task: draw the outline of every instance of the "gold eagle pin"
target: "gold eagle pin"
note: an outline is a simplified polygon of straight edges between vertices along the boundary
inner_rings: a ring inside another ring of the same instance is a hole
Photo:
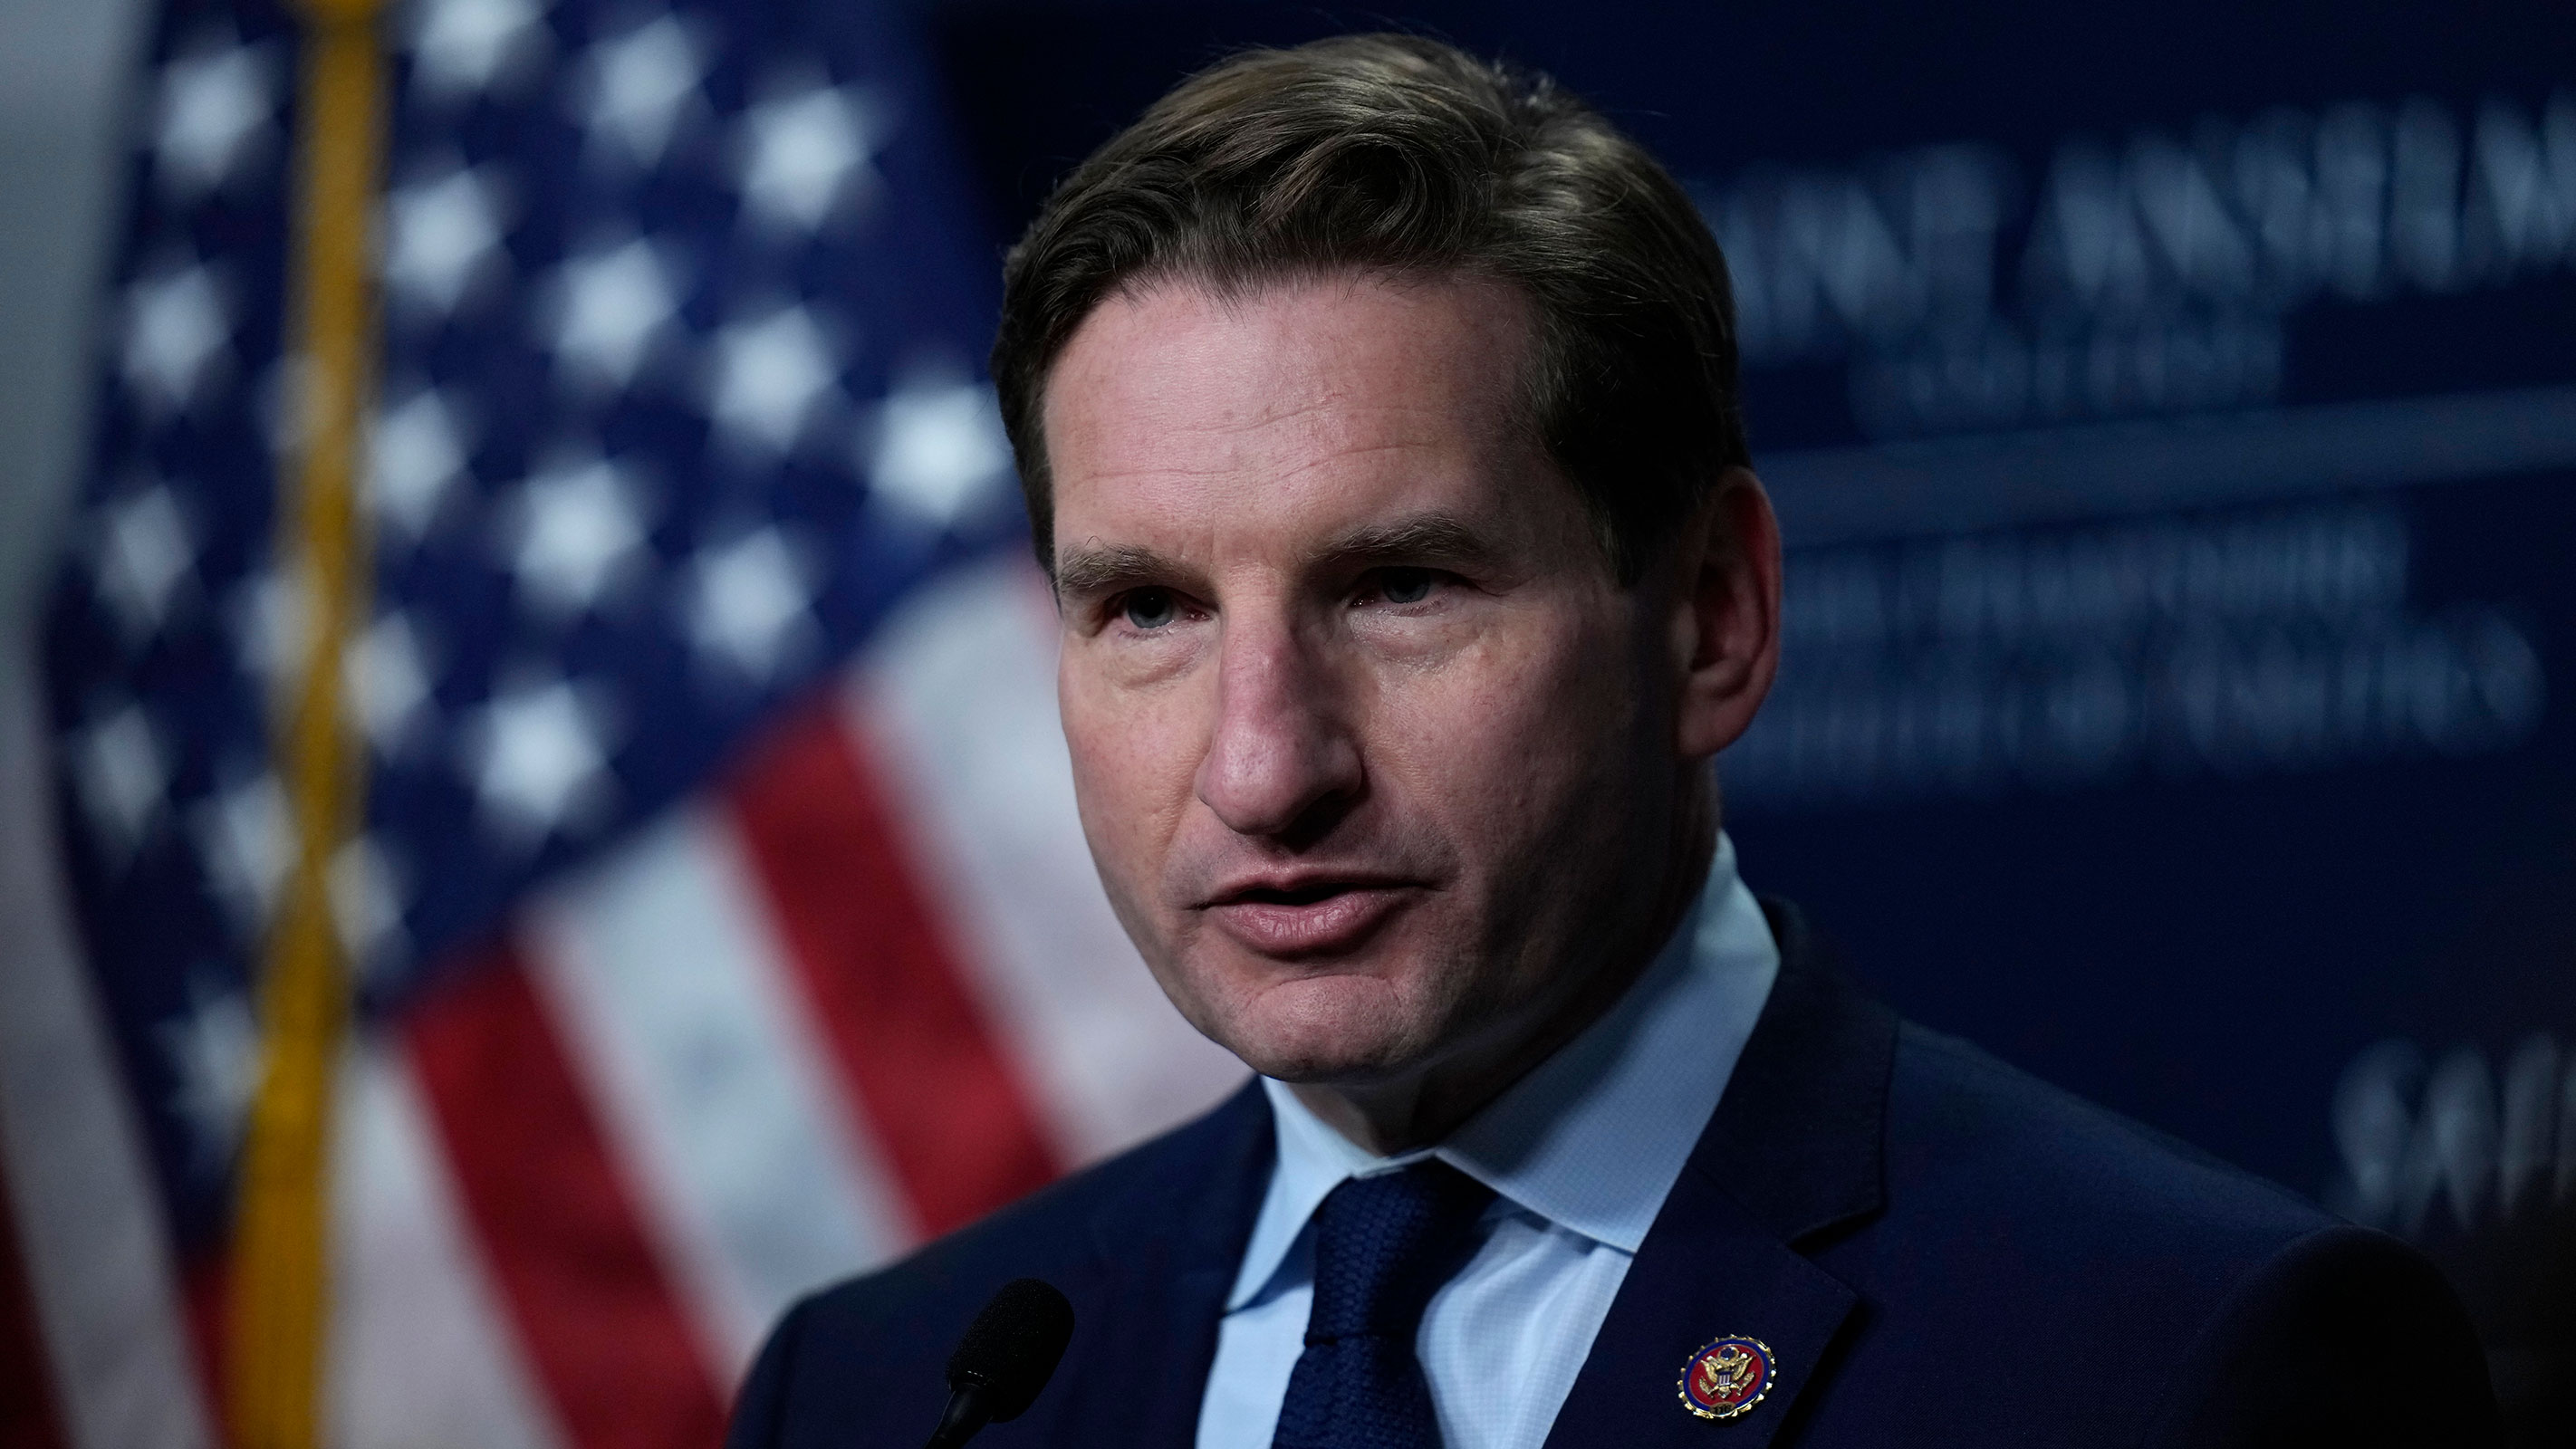
[[[1732,1335],[1715,1339],[1694,1353],[1684,1366],[1678,1384],[1681,1406],[1693,1415],[1710,1420],[1732,1419],[1748,1411],[1770,1391],[1776,1372],[1774,1357],[1768,1346],[1750,1336]]]

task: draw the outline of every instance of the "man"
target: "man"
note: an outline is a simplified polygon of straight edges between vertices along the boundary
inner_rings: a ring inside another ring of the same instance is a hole
[[[1024,1274],[1060,1285],[1078,1325],[1054,1383],[992,1445],[1388,1446],[2489,1443],[2496,1429],[2481,1359],[2446,1287],[2409,1251],[1891,1017],[1838,976],[1793,908],[1756,903],[1738,877],[1709,762],[1750,724],[1778,663],[1780,542],[1742,439],[1724,262],[1682,193],[1640,149],[1562,91],[1420,40],[1369,36],[1241,56],[1187,82],[1068,178],[1010,259],[995,371],[1064,626],[1059,692],[1087,836],[1115,910],[1181,1012],[1261,1075],[1211,1115],[790,1312],[742,1393],[736,1446],[919,1445],[941,1416],[944,1355],[993,1289]]]

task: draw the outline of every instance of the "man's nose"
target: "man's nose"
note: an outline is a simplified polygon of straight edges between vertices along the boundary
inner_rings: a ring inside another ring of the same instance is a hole
[[[1214,731],[1196,779],[1196,794],[1228,828],[1242,835],[1274,838],[1321,832],[1359,793],[1365,776],[1361,752],[1344,719],[1330,669],[1288,624],[1229,619],[1221,646]]]

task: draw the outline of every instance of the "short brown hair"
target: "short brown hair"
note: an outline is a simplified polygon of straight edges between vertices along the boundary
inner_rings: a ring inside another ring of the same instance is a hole
[[[1239,53],[1183,82],[1063,180],[1006,261],[1002,317],[990,364],[1020,468],[1039,559],[1052,572],[1052,490],[1041,424],[1046,373],[1085,317],[1118,288],[1177,278],[1227,292],[1343,270],[1492,277],[1522,289],[1537,319],[1525,401],[1540,442],[1580,490],[1612,569],[1632,584],[1725,468],[1748,461],[1738,401],[1733,309],[1723,257],[1685,192],[1636,142],[1544,75],[1480,61],[1438,41],[1379,33]]]

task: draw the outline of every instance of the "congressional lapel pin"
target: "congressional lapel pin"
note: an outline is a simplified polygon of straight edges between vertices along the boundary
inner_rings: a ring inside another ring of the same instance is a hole
[[[1771,1349],[1757,1339],[1738,1335],[1717,1338],[1696,1352],[1684,1365],[1678,1384],[1681,1406],[1693,1415],[1709,1420],[1725,1420],[1740,1416],[1762,1400],[1772,1386],[1776,1369]]]

